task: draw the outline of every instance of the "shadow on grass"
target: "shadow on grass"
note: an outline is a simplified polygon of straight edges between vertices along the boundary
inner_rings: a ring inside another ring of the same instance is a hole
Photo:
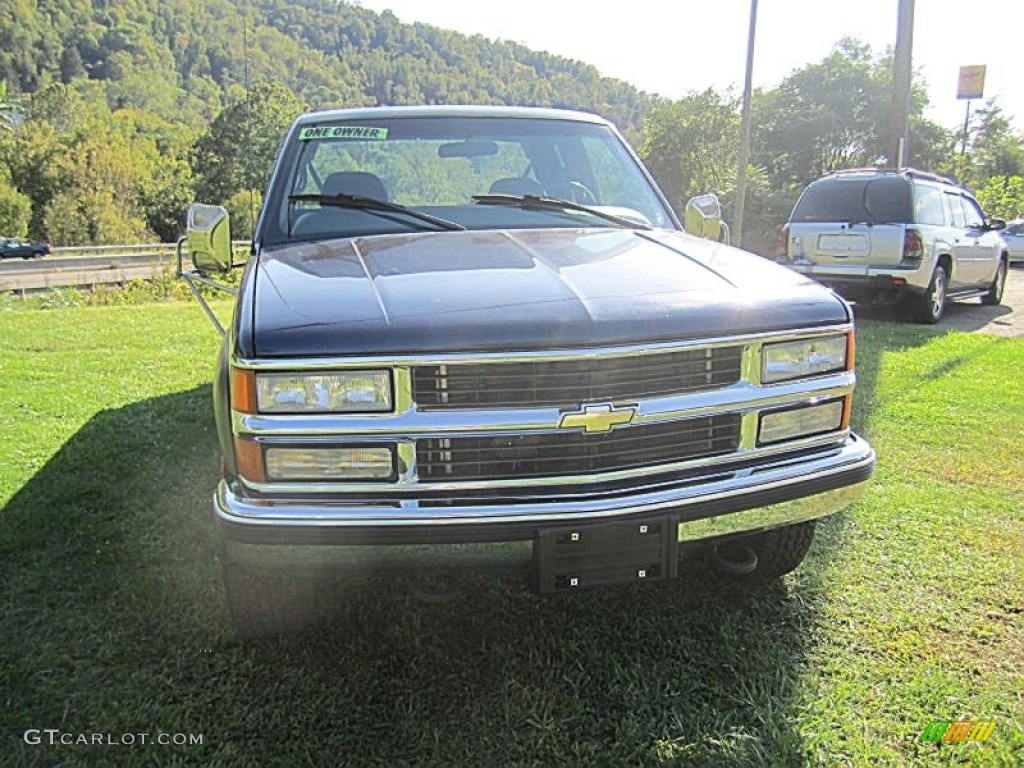
[[[60,449],[0,513],[5,530],[0,549],[0,654],[5,693],[1,719],[9,764],[95,763],[316,764],[572,764],[743,763],[765,757],[786,763],[800,762],[801,747],[786,714],[813,621],[811,609],[780,585],[758,593],[730,591],[693,564],[677,582],[542,600],[529,593],[516,574],[467,574],[459,579],[460,598],[434,606],[416,600],[402,576],[352,585],[339,595],[338,607],[315,632],[278,646],[246,647],[234,640],[224,605],[208,498],[219,466],[207,387],[100,412]],[[27,745],[21,735],[29,728],[55,728],[66,734],[202,733],[204,744],[190,747]]]
[[[459,578],[460,598],[435,605],[416,600],[403,576],[339,587],[337,608],[315,632],[277,646],[246,647],[234,640],[224,607],[209,499],[219,467],[208,386],[98,413],[0,511],[0,662],[5,696],[0,720],[11,764],[91,763],[448,765],[793,765],[805,762],[806,746],[794,729],[794,702],[815,633],[817,577],[842,539],[834,530],[815,546],[802,574],[760,591],[743,591],[713,580],[699,561],[684,565],[678,581],[543,599],[530,595],[517,575],[465,574]],[[56,728],[67,733],[202,733],[203,744],[187,747],[26,746],[21,735],[29,728]],[[860,387],[872,389],[886,335],[876,326],[859,353],[868,366]],[[924,343],[933,333],[900,334],[892,345]]]
[[[977,300],[948,301],[943,318],[929,330],[943,332],[953,330],[969,332],[982,329],[1011,314],[1013,310],[1005,305],[989,306],[980,304]],[[856,306],[857,319],[874,320],[897,323],[912,323],[903,307],[893,305],[864,303]]]

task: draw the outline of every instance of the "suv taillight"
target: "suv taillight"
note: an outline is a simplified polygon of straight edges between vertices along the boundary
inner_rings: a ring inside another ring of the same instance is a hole
[[[917,230],[908,228],[905,232],[903,250],[903,260],[920,261],[923,257],[923,252],[924,248],[921,233]]]
[[[789,229],[788,224],[782,227],[779,232],[777,242],[776,253],[777,259],[781,261],[788,259],[788,251]]]

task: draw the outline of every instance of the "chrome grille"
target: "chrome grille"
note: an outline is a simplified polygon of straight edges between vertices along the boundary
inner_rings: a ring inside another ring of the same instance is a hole
[[[742,347],[737,346],[677,351],[608,358],[419,366],[412,370],[413,398],[420,408],[454,408],[570,406],[591,402],[633,400],[724,387],[737,382],[740,377]]]
[[[420,439],[416,444],[418,476],[421,482],[453,480],[489,480],[577,475],[643,467],[731,453],[738,448],[740,436],[740,414],[725,414],[646,425],[619,427],[606,433],[594,434],[567,430],[534,434]]]

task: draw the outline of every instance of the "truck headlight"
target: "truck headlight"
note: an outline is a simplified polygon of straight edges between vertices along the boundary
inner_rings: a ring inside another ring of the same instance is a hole
[[[841,428],[844,417],[844,401],[840,399],[820,404],[767,412],[761,415],[758,438],[758,444],[766,444],[833,431]]]
[[[844,334],[795,341],[765,344],[762,348],[762,366],[761,379],[762,383],[771,383],[849,369],[852,364],[852,359],[848,359],[848,347],[852,346],[851,336]]]
[[[389,447],[334,447],[330,448],[308,447],[277,447],[267,446],[264,455],[268,480],[390,480],[394,474],[393,450]]]
[[[291,413],[357,413],[390,412],[393,408],[391,375],[389,370],[355,370],[318,373],[256,373],[256,405],[260,413],[284,414]]]

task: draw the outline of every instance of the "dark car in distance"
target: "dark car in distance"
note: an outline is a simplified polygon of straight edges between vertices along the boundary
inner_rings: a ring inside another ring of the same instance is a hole
[[[51,252],[51,246],[47,243],[33,243],[22,240],[18,238],[0,238],[0,259],[10,258],[34,259],[43,257]]]
[[[424,573],[438,561],[463,567],[512,558],[539,594],[673,578],[680,559],[706,549],[714,564],[741,581],[772,579],[797,567],[811,544],[816,519],[840,510],[861,495],[874,468],[875,453],[849,426],[855,380],[853,319],[849,305],[816,282],[758,256],[688,234],[638,158],[611,124],[594,115],[550,109],[433,106],[371,108],[311,113],[297,119],[281,145],[219,358],[213,393],[224,471],[213,498],[229,606],[241,635],[254,638],[298,629],[313,617],[323,568],[374,573],[401,567]],[[189,211],[189,235],[179,245],[178,273],[195,284],[233,267],[226,210],[197,204]],[[195,268],[183,268],[186,249]]]

